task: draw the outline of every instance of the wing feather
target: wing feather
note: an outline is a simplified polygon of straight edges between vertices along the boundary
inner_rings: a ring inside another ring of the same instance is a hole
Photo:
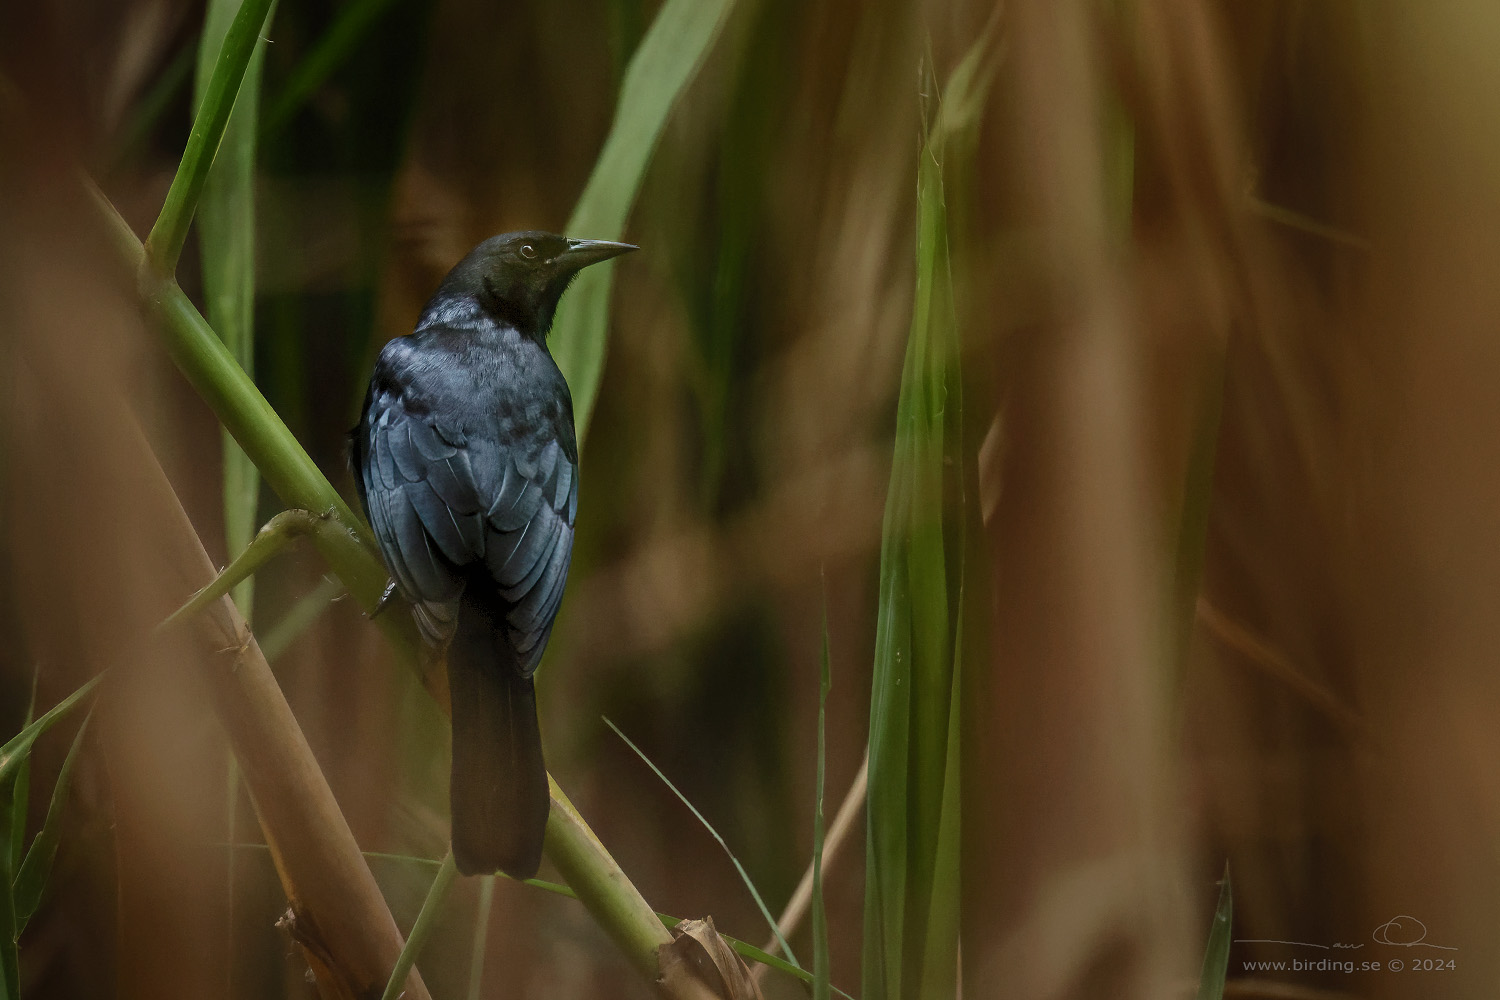
[[[541,658],[562,596],[571,556],[578,487],[577,466],[557,440],[506,446],[489,435],[439,423],[423,412],[409,412],[397,396],[373,393],[365,419],[364,468],[360,470],[366,507],[379,544],[400,590],[412,602],[425,637],[433,643],[444,643],[454,632],[460,596],[476,570],[489,576],[504,607],[504,633],[516,652],[519,668],[529,675]]]

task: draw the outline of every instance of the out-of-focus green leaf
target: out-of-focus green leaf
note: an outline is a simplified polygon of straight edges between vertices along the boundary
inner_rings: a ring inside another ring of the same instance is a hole
[[[10,782],[24,760],[28,757],[35,740],[92,693],[102,679],[102,674],[91,679],[39,718],[28,725],[19,733],[0,748],[0,783],[6,784]]]
[[[828,624],[825,605],[821,659],[813,849],[813,876],[811,916],[814,955],[813,964],[813,1000],[830,1000],[830,964],[827,919],[823,887],[822,868],[825,834],[824,800],[826,769],[826,709],[831,683]]]
[[[180,91],[190,80],[194,65],[195,42],[189,40],[173,57],[161,74],[137,102],[113,139],[104,175],[114,174],[131,165],[144,147],[153,129],[157,126]]]
[[[13,880],[16,873],[11,861],[12,828],[16,824],[24,824],[24,813],[16,809],[15,788],[22,771],[29,763],[30,753],[36,740],[89,694],[101,679],[95,677],[38,719],[30,722],[0,749],[0,846],[0,900],[0,1000],[17,1000],[19,996],[19,976],[17,940],[23,922],[18,924]]]
[[[619,239],[668,115],[702,63],[722,27],[735,0],[666,0],[635,52],[626,71],[612,128],[569,222],[566,234],[580,238]],[[585,437],[603,369],[607,343],[607,323],[614,264],[607,262],[583,270],[559,308],[550,341],[551,350],[570,386],[579,441]]]
[[[312,49],[297,65],[265,115],[261,131],[269,137],[286,125],[308,99],[356,49],[379,19],[393,4],[395,0],[354,0],[341,6],[332,24]]]
[[[57,777],[43,826],[32,843],[16,873],[14,881],[14,904],[17,933],[24,929],[38,909],[51,872],[62,830],[62,819],[75,767],[87,731],[89,716],[85,718],[75,737]]]
[[[207,178],[197,212],[207,318],[242,369],[253,377],[255,273],[255,202],[254,193],[259,94],[266,43],[263,31],[249,59],[227,126]],[[227,431],[222,431],[224,515],[227,550],[233,557],[245,549],[255,533],[260,480],[256,467]],[[209,0],[198,56],[194,103],[195,111],[203,100],[230,26],[240,8],[240,0]],[[247,578],[234,589],[234,600],[247,620],[252,616],[253,579]],[[274,2],[264,24],[268,27],[274,14]]]
[[[297,602],[279,622],[259,633],[257,640],[263,655],[273,665],[299,637],[318,620],[345,591],[344,586],[335,576],[321,579],[316,587]]]
[[[977,124],[994,70],[992,34],[986,30],[951,74],[918,161],[917,274],[913,313],[898,402],[895,449],[883,527],[874,677],[871,706],[863,995],[868,999],[953,996],[956,988],[959,897],[959,658],[966,515],[962,475],[970,459],[963,442],[959,336],[950,258],[943,171],[951,148],[964,149]]]
[[[1226,863],[1220,894],[1207,942],[1197,995],[1198,1000],[1222,1000],[1227,976],[1231,939],[1233,900],[1229,869]]]
[[[10,862],[10,853],[8,849],[0,851],[0,1000],[12,1000],[19,997],[19,972],[17,940],[20,931],[16,923],[12,881],[13,869]],[[24,816],[18,815],[14,805],[15,784],[20,772],[18,767],[9,770],[0,782],[0,844],[9,845],[13,826],[24,822]]]
[[[21,864],[24,850],[26,821],[29,809],[30,758],[28,754],[21,764],[14,783],[9,861],[9,871],[16,872]],[[34,720],[37,686],[40,671],[36,668],[33,672],[30,695],[22,729]]]

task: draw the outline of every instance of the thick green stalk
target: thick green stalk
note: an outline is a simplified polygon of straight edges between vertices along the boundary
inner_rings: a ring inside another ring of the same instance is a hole
[[[244,0],[225,36],[224,43],[197,114],[177,172],[169,189],[164,206],[146,242],[148,258],[160,274],[174,274],[195,211],[233,109],[236,96],[274,0]]]
[[[545,852],[564,880],[638,971],[650,981],[659,975],[657,949],[672,942],[672,937],[559,787],[549,776],[552,804],[546,831]]]

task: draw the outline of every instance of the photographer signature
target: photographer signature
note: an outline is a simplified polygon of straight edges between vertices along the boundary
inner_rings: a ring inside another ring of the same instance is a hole
[[[1428,930],[1424,923],[1411,915],[1399,914],[1375,928],[1372,934],[1372,940],[1377,943],[1390,946],[1412,948],[1424,948],[1457,952],[1457,947],[1439,945],[1426,941]],[[1331,950],[1354,950],[1363,948],[1365,944],[1337,942],[1330,944],[1273,939],[1234,939],[1235,943],[1277,944]]]

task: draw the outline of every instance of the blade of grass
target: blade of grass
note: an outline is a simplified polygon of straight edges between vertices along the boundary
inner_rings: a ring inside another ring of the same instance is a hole
[[[14,904],[17,934],[25,928],[38,909],[51,871],[62,832],[63,815],[76,763],[82,747],[92,713],[81,724],[57,777],[42,829],[33,841],[17,871],[14,881]]]
[[[894,455],[883,526],[874,677],[871,702],[863,991],[867,999],[952,995],[957,987],[959,872],[958,686],[965,516],[963,473],[969,458],[963,447],[959,342],[949,249],[943,169],[950,149],[968,146],[993,75],[992,21],[952,73],[923,146],[918,169],[918,234],[913,314],[898,400]]]
[[[382,1000],[394,1000],[402,994],[407,976],[421,952],[436,922],[437,915],[457,874],[451,850],[442,861],[417,918],[408,936],[382,995]]]
[[[1231,941],[1233,901],[1229,869],[1226,863],[1221,889],[1209,935],[1202,967],[1196,1000],[1222,1000],[1225,989]]]
[[[175,273],[192,219],[229,120],[241,83],[263,31],[273,0],[243,0],[227,30],[207,86],[203,89],[198,111],[178,170],[169,189],[163,208],[146,242],[146,258],[161,276]]]
[[[794,965],[801,968],[764,901],[744,867],[718,832],[692,803],[650,759],[608,717],[603,720],[673,793],[689,810],[720,846],[731,861],[751,896],[770,927],[787,959]]]
[[[21,765],[15,779],[12,810],[13,818],[10,843],[9,869],[12,873],[18,871],[23,859],[26,821],[29,810],[29,793],[30,759],[28,755]],[[23,724],[23,729],[34,720],[35,706],[40,669],[39,665],[33,671],[30,693]]]
[[[254,351],[255,251],[255,204],[254,193],[259,95],[266,43],[263,33],[255,42],[218,149],[205,182],[197,214],[207,318],[245,373],[253,373]],[[255,530],[260,478],[254,465],[227,431],[222,431],[225,546],[232,557],[249,545]],[[199,47],[195,93],[195,111],[202,108],[220,52],[240,4],[239,0],[209,0]],[[235,589],[234,599],[247,620],[252,618],[253,579],[245,578]],[[268,12],[263,23],[268,28],[273,14]]]
[[[824,896],[822,867],[825,835],[824,802],[826,767],[826,711],[831,682],[828,623],[825,599],[819,695],[817,758],[813,846],[812,927],[814,956],[812,1000],[830,1000],[830,966],[827,919]]]
[[[93,691],[102,675],[93,678],[41,717],[29,723],[0,749],[0,844],[5,846],[0,852],[0,906],[0,992],[0,1000],[19,1000],[19,973],[17,943],[20,927],[17,921],[14,884],[15,869],[11,862],[11,831],[15,823],[24,823],[24,817],[17,814],[14,795],[16,782],[37,738],[46,731]]]
[[[19,768],[11,770],[0,783],[0,843],[7,847],[0,851],[0,998],[19,998],[19,963],[17,942],[19,930],[16,920],[13,890],[13,870],[8,849],[12,825],[23,821],[15,809],[15,784],[20,772]]]
[[[481,878],[479,897],[476,909],[476,918],[473,936],[469,979],[468,1000],[481,1000],[483,974],[485,962],[488,930],[493,902],[495,876],[491,875]]]
[[[669,114],[703,62],[733,6],[733,0],[666,0],[632,57],[624,77],[612,127],[569,222],[566,234],[584,238],[619,239]],[[601,377],[607,345],[607,326],[614,265],[608,261],[582,271],[559,307],[549,345],[570,386],[579,443],[585,439]]]
[[[85,683],[43,715],[28,725],[19,733],[0,747],[0,783],[9,783],[29,754],[36,739],[46,732],[92,693],[102,680],[104,674],[99,674]]]

